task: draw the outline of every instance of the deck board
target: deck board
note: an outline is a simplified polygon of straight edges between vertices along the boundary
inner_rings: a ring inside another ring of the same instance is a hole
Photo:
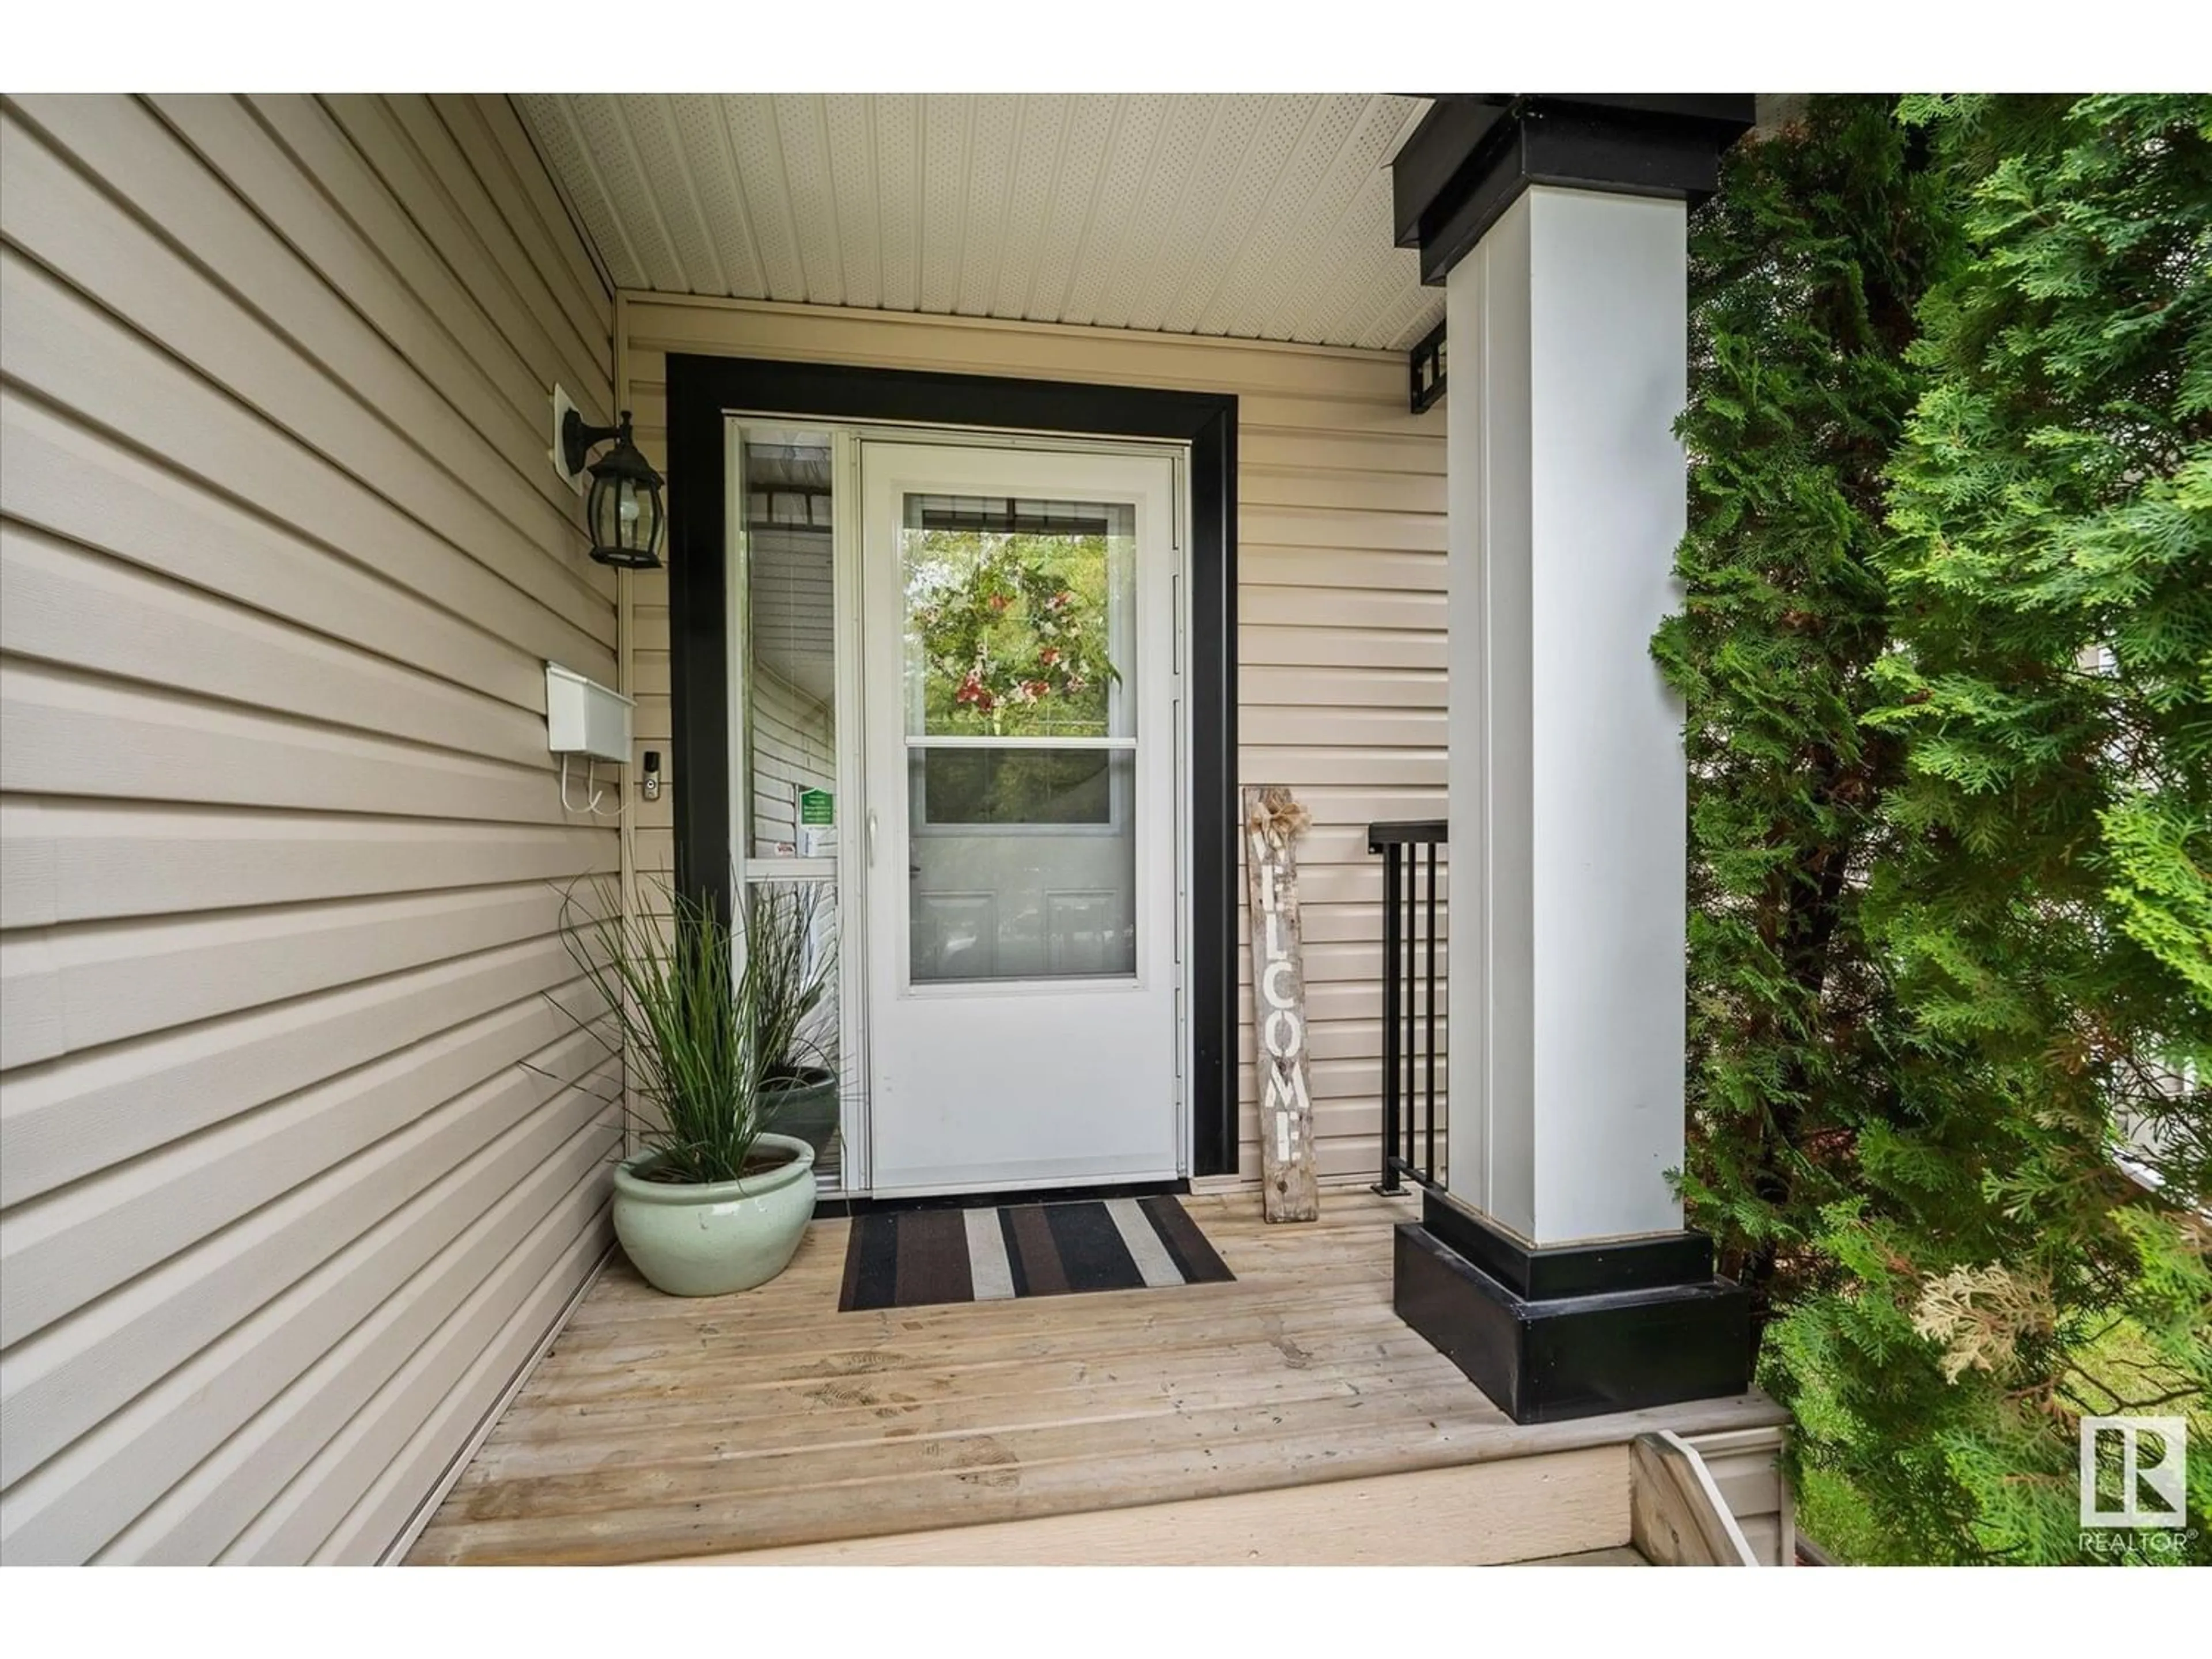
[[[410,1552],[410,1562],[623,1562],[785,1547],[1219,1497],[1620,1443],[1653,1426],[1695,1432],[1779,1421],[1780,1412],[1759,1395],[1565,1424],[1516,1426],[1390,1310],[1390,1227],[1409,1207],[1362,1193],[1331,1192],[1320,1224],[1268,1228],[1250,1197],[1216,1194],[1184,1200],[1237,1279],[1232,1283],[840,1314],[846,1222],[817,1221],[784,1275],[739,1297],[679,1300],[654,1293],[619,1259],[611,1265],[455,1485]]]

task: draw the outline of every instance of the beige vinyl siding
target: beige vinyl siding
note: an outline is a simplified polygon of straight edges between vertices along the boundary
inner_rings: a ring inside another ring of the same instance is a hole
[[[556,380],[597,419],[611,411],[611,302],[512,109],[500,98],[10,99],[0,118],[0,1558],[15,1562],[373,1560],[388,1550],[604,1251],[613,1068],[562,1011],[591,1007],[557,932],[557,883],[619,863],[613,828],[562,811],[544,733],[543,660],[617,678],[615,582],[586,558],[578,500],[549,469],[549,389]]]
[[[804,690],[765,671],[757,670],[751,680],[750,715],[752,745],[753,845],[749,856],[769,857],[773,849],[759,843],[797,842],[797,794],[810,787],[835,792],[837,769],[831,738],[831,710]]]
[[[1409,415],[1402,355],[1107,330],[624,293],[617,304],[623,404],[635,411],[641,445],[659,462],[665,437],[664,356],[677,351],[1200,390],[1239,397],[1239,768],[1244,782],[1290,785],[1316,818],[1300,851],[1314,1092],[1323,1174],[1333,1180],[1371,1179],[1379,1155],[1381,878],[1364,836],[1370,820],[1441,815],[1445,790],[1445,509],[1443,411]],[[654,573],[632,579],[640,745],[665,747],[668,732],[666,579]],[[1242,947],[1242,1174],[1256,1180],[1257,1158],[1247,949]],[[667,798],[638,817],[640,867],[664,867],[673,860]]]

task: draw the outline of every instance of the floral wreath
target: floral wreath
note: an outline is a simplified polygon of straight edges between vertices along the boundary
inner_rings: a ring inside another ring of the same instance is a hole
[[[935,586],[913,611],[923,656],[931,675],[953,685],[954,710],[994,724],[1002,711],[1074,696],[1119,677],[1106,656],[1103,630],[1096,608],[1049,572],[1038,570],[1004,541],[988,548],[960,582]],[[1029,624],[1009,638],[1000,625],[1018,603]]]

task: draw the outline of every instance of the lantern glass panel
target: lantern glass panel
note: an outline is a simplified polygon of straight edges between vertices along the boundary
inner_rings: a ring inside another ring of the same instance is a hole
[[[613,544],[627,551],[636,551],[640,546],[641,507],[638,486],[634,480],[625,477],[618,481],[614,493],[615,514]]]
[[[659,477],[627,439],[627,416],[623,434],[612,450],[593,467],[586,514],[594,557],[605,563],[635,568],[657,566],[665,520]]]
[[[602,550],[635,555],[651,551],[657,539],[660,509],[653,490],[626,476],[602,474],[594,480],[589,511],[594,545]]]
[[[614,499],[616,491],[616,482],[603,473],[595,473],[592,483],[588,513],[592,538],[596,548],[611,549],[617,545],[614,537],[616,517]]]

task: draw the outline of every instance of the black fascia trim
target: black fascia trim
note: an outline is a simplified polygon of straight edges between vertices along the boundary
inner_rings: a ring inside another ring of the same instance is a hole
[[[1705,123],[1741,132],[1755,122],[1756,94],[1599,94],[1577,93],[1535,94],[1543,103],[1558,106],[1577,106]]]
[[[905,422],[1077,436],[1157,439],[1189,443],[1190,547],[1186,697],[1190,706],[1192,872],[1188,975],[1194,1175],[1237,1172],[1237,400],[1235,395],[672,353],[666,361],[673,780],[678,884],[728,915],[731,900],[724,417],[732,412],[854,422]]]
[[[1584,1243],[1547,1247],[1529,1245],[1447,1195],[1430,1190],[1424,1194],[1422,1227],[1517,1297],[1536,1302],[1686,1285],[1711,1279],[1714,1270],[1714,1253],[1709,1236],[1689,1231]]]
[[[1513,94],[1440,95],[1391,162],[1395,242],[1401,248],[1420,246],[1422,222],[1433,203],[1450,187],[1453,179],[1508,115]]]
[[[1558,94],[1539,96],[1480,95],[1438,103],[1392,163],[1399,245],[1419,246],[1422,283],[1437,285],[1528,185],[1541,184],[1695,200],[1717,188],[1720,153],[1753,123],[1754,100],[1747,94]]]

